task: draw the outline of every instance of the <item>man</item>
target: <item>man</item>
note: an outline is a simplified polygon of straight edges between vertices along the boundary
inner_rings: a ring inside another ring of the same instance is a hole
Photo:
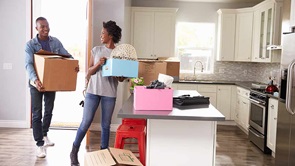
[[[52,113],[54,105],[55,96],[55,92],[44,91],[42,83],[38,78],[34,66],[34,53],[35,53],[42,49],[43,50],[59,54],[68,55],[73,58],[67,51],[63,46],[61,42],[56,38],[49,35],[50,27],[49,29],[49,24],[45,17],[40,17],[36,19],[36,29],[38,33],[36,37],[27,42],[25,50],[26,54],[25,63],[26,70],[29,76],[29,85],[31,97],[32,126],[33,130],[33,136],[37,146],[37,157],[42,158],[46,157],[46,151],[45,146],[54,146],[54,143],[50,141],[47,135],[51,121],[52,117]],[[42,100],[44,96],[44,116],[42,122]],[[31,86],[30,82],[35,84],[35,86]],[[78,69],[75,70],[78,71]]]

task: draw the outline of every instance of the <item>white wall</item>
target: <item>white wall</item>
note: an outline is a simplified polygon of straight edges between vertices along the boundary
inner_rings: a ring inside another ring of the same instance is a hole
[[[1,91],[0,100],[0,127],[29,127],[29,115],[27,111],[28,106],[27,97],[28,88],[27,83],[25,65],[25,45],[26,41],[30,39],[30,20],[29,22],[30,14],[30,2],[27,0],[0,0],[0,19],[1,27],[0,34],[1,38],[0,43],[0,81],[0,93]],[[9,69],[4,69],[6,64],[13,68]]]

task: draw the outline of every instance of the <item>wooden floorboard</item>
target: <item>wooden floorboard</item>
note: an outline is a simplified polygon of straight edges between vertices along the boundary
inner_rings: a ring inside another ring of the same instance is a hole
[[[65,166],[70,165],[70,160],[69,155],[76,132],[75,130],[69,130],[51,129],[48,135],[51,140],[56,143],[54,147],[47,147],[47,157],[43,159],[36,158],[36,148],[31,129],[22,129],[0,128],[0,166]],[[216,165],[217,166],[274,166],[274,158],[269,155],[264,154],[247,139],[247,135],[241,131],[237,126],[218,126],[217,135]],[[90,132],[90,145],[86,147],[85,138],[82,143],[79,154],[79,160],[82,166],[84,165],[84,154],[88,151],[92,151],[99,150],[100,144],[100,132]],[[113,146],[115,138],[115,133],[111,132],[110,146]],[[130,145],[125,148],[137,149],[136,145]]]

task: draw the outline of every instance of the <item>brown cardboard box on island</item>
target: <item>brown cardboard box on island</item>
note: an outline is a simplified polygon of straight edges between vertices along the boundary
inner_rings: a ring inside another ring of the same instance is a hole
[[[144,83],[145,85],[149,85],[151,82],[152,81],[158,79],[159,72],[160,73],[165,74],[173,77],[175,81],[178,81],[179,79],[180,63],[178,59],[173,57],[169,58],[158,58],[158,60],[139,60],[139,67],[138,72],[139,70],[138,77],[143,77],[144,79]]]
[[[75,60],[70,58],[66,58],[62,56],[56,55],[44,55],[34,54],[34,64],[38,79],[42,82],[45,91],[75,91],[76,89],[77,73],[75,70],[76,67],[78,67],[78,60]],[[34,83],[31,82],[32,85],[35,86]]]
[[[90,152],[88,152],[85,154],[84,161],[84,166],[143,166],[133,153],[131,151],[123,149],[111,148],[108,149],[110,150],[107,149]]]

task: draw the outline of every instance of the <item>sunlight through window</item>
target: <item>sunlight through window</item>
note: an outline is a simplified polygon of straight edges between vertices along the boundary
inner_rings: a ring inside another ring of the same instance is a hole
[[[180,68],[180,73],[194,73],[194,66],[196,69],[196,73],[213,73],[214,53],[214,49],[215,23],[201,23],[181,22],[177,23],[177,34],[176,32],[177,37],[176,42],[177,40],[177,54],[179,58],[181,63]],[[196,63],[198,61],[202,61],[202,66],[200,63]],[[203,70],[202,68],[203,65]]]

